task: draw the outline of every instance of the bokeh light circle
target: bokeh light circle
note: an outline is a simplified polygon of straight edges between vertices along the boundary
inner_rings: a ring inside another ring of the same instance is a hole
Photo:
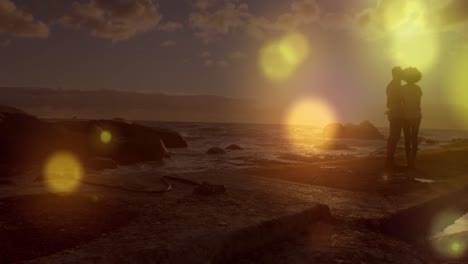
[[[466,239],[461,239],[460,236],[457,236],[457,232],[461,232],[456,230],[456,229],[460,227],[455,228],[455,223],[459,223],[460,216],[463,216],[463,212],[448,209],[443,211],[436,215],[432,221],[432,225],[431,234],[433,234],[432,238],[430,239],[433,250],[440,256],[444,258],[455,259],[459,258],[466,255],[467,249]]]
[[[50,157],[45,166],[43,171],[47,186],[53,191],[56,192],[69,193],[75,190],[78,186],[82,177],[83,173],[82,165],[78,159],[72,154],[68,152],[57,152]]]
[[[284,122],[286,124],[288,136],[291,146],[302,151],[309,149],[310,145],[318,142],[305,142],[303,136],[306,131],[305,130],[321,129],[328,124],[336,122],[337,118],[333,109],[329,104],[322,100],[315,98],[304,98],[294,103],[287,113]]]
[[[272,42],[268,44],[260,50],[259,63],[263,74],[269,79],[275,81],[280,81],[288,79],[296,70],[299,65],[309,56],[309,44],[306,38],[301,33],[292,33],[285,36],[278,40]]]
[[[100,134],[100,138],[101,142],[105,144],[109,144],[112,140],[112,136],[111,132],[110,132],[106,130],[102,130]]]

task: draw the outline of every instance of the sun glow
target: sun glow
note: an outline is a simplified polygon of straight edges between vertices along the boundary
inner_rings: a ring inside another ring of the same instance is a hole
[[[274,81],[279,81],[288,79],[295,71],[300,64],[302,64],[309,54],[309,46],[308,42],[304,36],[298,33],[292,33],[294,34],[287,35],[282,38],[267,45],[260,50],[260,54],[259,63],[262,71],[267,78]]]
[[[449,85],[447,93],[455,114],[455,117],[462,128],[467,129],[468,127],[468,107],[465,105],[468,100],[468,75],[466,74],[468,71],[468,46],[457,58],[452,66],[451,65],[450,71],[451,77],[450,75]]]
[[[44,174],[47,186],[54,192],[60,192],[69,193],[76,189],[82,176],[83,172],[81,164],[77,158],[73,154],[66,152],[58,152],[53,154],[46,164],[44,168]]]
[[[412,66],[417,67],[423,71],[429,69],[437,58],[439,49],[438,35],[430,28],[427,20],[428,12],[427,4],[422,1],[405,1],[399,0],[390,2],[384,17],[385,17],[385,27],[391,34],[391,56],[395,64],[405,67]]]
[[[336,119],[334,114],[331,108],[325,103],[321,101],[314,99],[304,99],[294,104],[294,106],[290,110],[288,114],[286,123],[289,125],[298,125],[317,126],[322,127],[330,123],[333,123]]]
[[[287,113],[285,120],[289,140],[291,145],[302,150],[307,150],[316,143],[311,141],[305,142],[303,137],[308,137],[307,134],[313,130],[313,127],[321,129],[324,126],[330,123],[336,122],[336,116],[332,108],[326,102],[313,98],[307,98],[299,101],[294,104]]]

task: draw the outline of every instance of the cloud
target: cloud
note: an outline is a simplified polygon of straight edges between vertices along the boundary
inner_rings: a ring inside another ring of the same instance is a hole
[[[216,62],[217,66],[224,68],[228,66],[229,65],[227,61],[225,60],[219,60]]]
[[[237,31],[243,31],[256,38],[260,38],[272,33],[291,31],[297,30],[301,27],[309,24],[317,20],[319,12],[318,6],[314,0],[297,0],[292,2],[288,11],[278,15],[275,19],[271,19],[253,14],[249,10],[248,5],[237,0],[215,1],[209,1],[204,0],[197,1],[195,6],[200,9],[193,12],[190,16],[189,21],[191,26],[195,31],[195,35],[207,42],[211,41],[218,38],[223,35]]]
[[[3,33],[11,35],[16,37],[29,38],[45,38],[49,36],[50,31],[49,26],[44,23],[40,21],[36,21],[32,14],[26,12],[22,10],[18,9],[14,2],[10,0],[0,0],[0,34]]]
[[[63,25],[76,29],[84,30],[93,36],[114,41],[119,41],[126,40],[140,33],[146,32],[156,28],[162,17],[159,11],[159,5],[151,0],[129,0],[125,1],[103,0],[90,0],[85,3],[76,1],[72,3],[71,13],[61,18],[60,21]]]
[[[322,27],[323,28],[327,30],[333,30],[337,31],[342,30],[348,30],[353,29],[354,25],[354,20],[353,16],[345,13],[326,13],[321,16],[319,23]]]
[[[382,37],[405,25],[411,20],[416,21],[420,21],[420,26],[422,30],[437,31],[442,31],[448,28],[461,25],[468,21],[468,1],[464,0],[431,0],[423,1],[401,0],[380,0],[374,8],[370,8],[363,11],[356,16],[355,21],[356,28],[368,38],[373,39],[377,39]]]
[[[183,26],[182,24],[177,22],[169,21],[170,22],[163,23],[158,26],[158,29],[165,32],[171,32],[175,31],[180,30],[184,27]]]
[[[296,0],[291,3],[290,8],[287,12],[280,14],[274,19],[270,19],[260,16],[253,16],[248,24],[247,31],[250,35],[256,38],[263,38],[273,33],[280,33],[299,30],[301,27],[309,25],[318,20],[320,12],[315,0]]]
[[[176,45],[176,42],[172,40],[167,40],[161,43],[161,47],[170,47]]]
[[[208,67],[213,65],[214,63],[215,62],[211,59],[207,59],[204,61],[204,65]]]
[[[194,12],[190,15],[189,20],[190,25],[195,31],[195,35],[207,42],[215,39],[221,35],[227,34],[234,30],[242,28],[250,17],[248,10],[248,5],[244,3],[240,3],[238,4],[230,2],[226,2],[224,5],[211,12],[203,10]]]
[[[7,40],[0,40],[0,47],[7,47],[11,44],[11,40],[9,39],[5,39]]]
[[[231,53],[229,57],[233,60],[237,60],[246,58],[246,54],[240,51],[235,51]]]
[[[204,10],[209,8],[213,6],[217,3],[217,0],[197,0],[194,2],[194,6],[199,9]]]
[[[207,58],[211,57],[211,53],[208,51],[203,51],[200,55],[201,58]]]
[[[463,23],[468,21],[468,1],[464,0],[452,0],[444,6],[439,9],[439,14],[441,21],[442,25],[447,26],[451,26],[451,25]]]

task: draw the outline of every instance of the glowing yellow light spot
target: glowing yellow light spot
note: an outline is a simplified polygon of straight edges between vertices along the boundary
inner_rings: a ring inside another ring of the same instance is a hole
[[[335,121],[335,116],[331,108],[325,103],[321,101],[313,99],[305,99],[296,103],[291,109],[288,114],[287,120],[287,124],[292,125],[301,125],[316,126],[321,127],[326,125]]]
[[[450,247],[451,251],[456,254],[460,253],[460,252],[462,248],[461,244],[457,242],[453,242]]]
[[[459,55],[458,53],[454,63],[450,68],[450,72],[451,74],[447,93],[450,101],[450,105],[453,107],[454,113],[459,125],[461,129],[468,129],[468,107],[465,105],[468,100],[468,74],[466,74],[468,71],[468,46]]]
[[[44,168],[44,174],[46,181],[47,186],[53,191],[58,192],[64,192],[68,193],[71,192],[78,187],[81,178],[83,173],[82,168],[80,163],[71,153],[65,152],[57,152],[49,159]]]
[[[424,1],[419,1],[415,0],[411,1],[395,0],[397,1],[388,1],[387,12],[385,16],[386,28],[391,33],[391,56],[395,63],[404,67],[412,66],[418,68],[422,71],[427,70],[434,62],[438,55],[439,46],[438,35],[428,27],[427,19],[428,9]]]
[[[111,142],[112,140],[112,135],[109,131],[105,130],[102,130],[100,134],[100,138],[102,143],[107,144]]]
[[[324,126],[331,123],[336,122],[336,117],[334,112],[327,103],[313,98],[307,98],[295,103],[288,112],[285,119],[289,140],[293,146],[302,150],[307,149],[312,145],[316,144],[318,142],[305,142],[303,138],[306,133],[314,127],[320,129]]]
[[[463,240],[460,240],[454,232],[452,226],[455,224],[447,225],[451,223],[456,223],[460,217],[461,213],[456,211],[446,210],[448,211],[443,211],[434,218],[432,225],[432,234],[434,234],[431,240],[432,247],[439,255],[448,258],[458,258],[464,255],[466,251],[466,245]]]
[[[384,22],[384,26],[386,30],[390,31],[395,30],[410,23],[424,26],[428,10],[427,3],[423,0],[393,0],[391,1],[386,1],[382,6]]]
[[[414,34],[402,32],[398,33],[393,36],[392,57],[395,63],[404,67],[412,66],[418,68],[422,71],[429,69],[437,58],[438,54],[438,41],[435,33],[414,30]],[[409,28],[404,31],[411,31]]]
[[[261,69],[267,78],[275,81],[286,80],[292,75],[297,68],[309,55],[309,45],[304,36],[298,33],[293,33],[269,44],[260,50],[260,56],[259,61]]]

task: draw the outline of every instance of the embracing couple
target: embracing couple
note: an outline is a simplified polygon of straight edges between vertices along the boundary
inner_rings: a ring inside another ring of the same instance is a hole
[[[403,70],[401,67],[394,67],[392,71],[393,78],[387,87],[387,114],[390,125],[387,149],[387,156],[386,165],[388,169],[393,170],[398,168],[394,161],[394,157],[396,148],[403,129],[405,140],[405,148],[407,163],[407,167],[411,169],[414,168],[418,149],[418,135],[422,116],[421,111],[421,104],[422,90],[417,84],[422,78],[422,74],[418,69],[411,67]],[[406,82],[402,86],[402,81]]]

